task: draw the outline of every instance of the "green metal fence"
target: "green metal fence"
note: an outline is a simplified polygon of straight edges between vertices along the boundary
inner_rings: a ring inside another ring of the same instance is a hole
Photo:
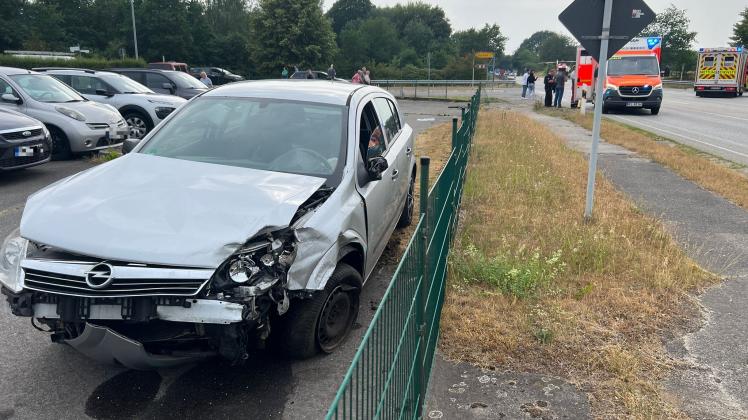
[[[420,163],[420,216],[414,233],[387,290],[384,295],[327,415],[327,419],[413,419],[420,418],[439,334],[439,323],[445,290],[447,258],[457,223],[468,159],[479,110],[481,91],[480,86],[462,117],[462,124],[458,127],[457,119],[453,119],[452,152],[445,166],[429,191],[429,158],[422,157]]]

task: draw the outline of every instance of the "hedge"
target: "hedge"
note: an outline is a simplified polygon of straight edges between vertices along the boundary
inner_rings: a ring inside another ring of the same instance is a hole
[[[39,57],[18,57],[10,55],[0,55],[0,66],[13,67],[29,69],[39,67],[65,67],[95,69],[103,69],[119,67],[146,67],[147,63],[143,60],[130,59],[116,60],[109,60],[102,58],[75,58],[71,60],[54,59]]]

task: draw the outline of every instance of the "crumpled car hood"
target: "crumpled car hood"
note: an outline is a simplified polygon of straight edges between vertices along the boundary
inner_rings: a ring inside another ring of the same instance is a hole
[[[298,208],[326,181],[322,178],[257,170],[160,157],[134,153],[64,179],[34,194],[28,199],[21,222],[21,235],[27,239],[72,252],[103,259],[166,265],[215,268],[251,237],[264,229],[288,226]]]

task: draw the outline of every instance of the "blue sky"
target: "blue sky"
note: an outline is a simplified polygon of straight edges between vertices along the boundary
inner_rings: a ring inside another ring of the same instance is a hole
[[[523,40],[534,32],[543,29],[548,29],[567,33],[558,20],[558,15],[572,0],[420,0],[425,3],[438,5],[444,9],[454,29],[458,30],[473,27],[480,27],[487,23],[500,25],[504,34],[509,37],[506,50],[513,52]],[[691,29],[699,33],[694,47],[713,47],[726,45],[732,33],[732,26],[737,21],[739,12],[748,6],[748,0],[645,0],[650,7],[657,12],[666,8],[672,2],[679,8],[686,9],[691,20]],[[388,0],[371,0],[376,6],[388,6],[408,1]],[[324,0],[326,10],[333,4],[335,0]]]

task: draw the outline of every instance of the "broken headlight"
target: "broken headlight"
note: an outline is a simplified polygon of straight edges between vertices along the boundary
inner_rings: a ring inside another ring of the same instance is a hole
[[[25,239],[21,238],[19,229],[15,229],[3,242],[2,247],[0,247],[0,283],[15,293],[22,291],[21,278],[21,269],[20,265],[22,260],[25,256],[28,248],[29,242]]]

